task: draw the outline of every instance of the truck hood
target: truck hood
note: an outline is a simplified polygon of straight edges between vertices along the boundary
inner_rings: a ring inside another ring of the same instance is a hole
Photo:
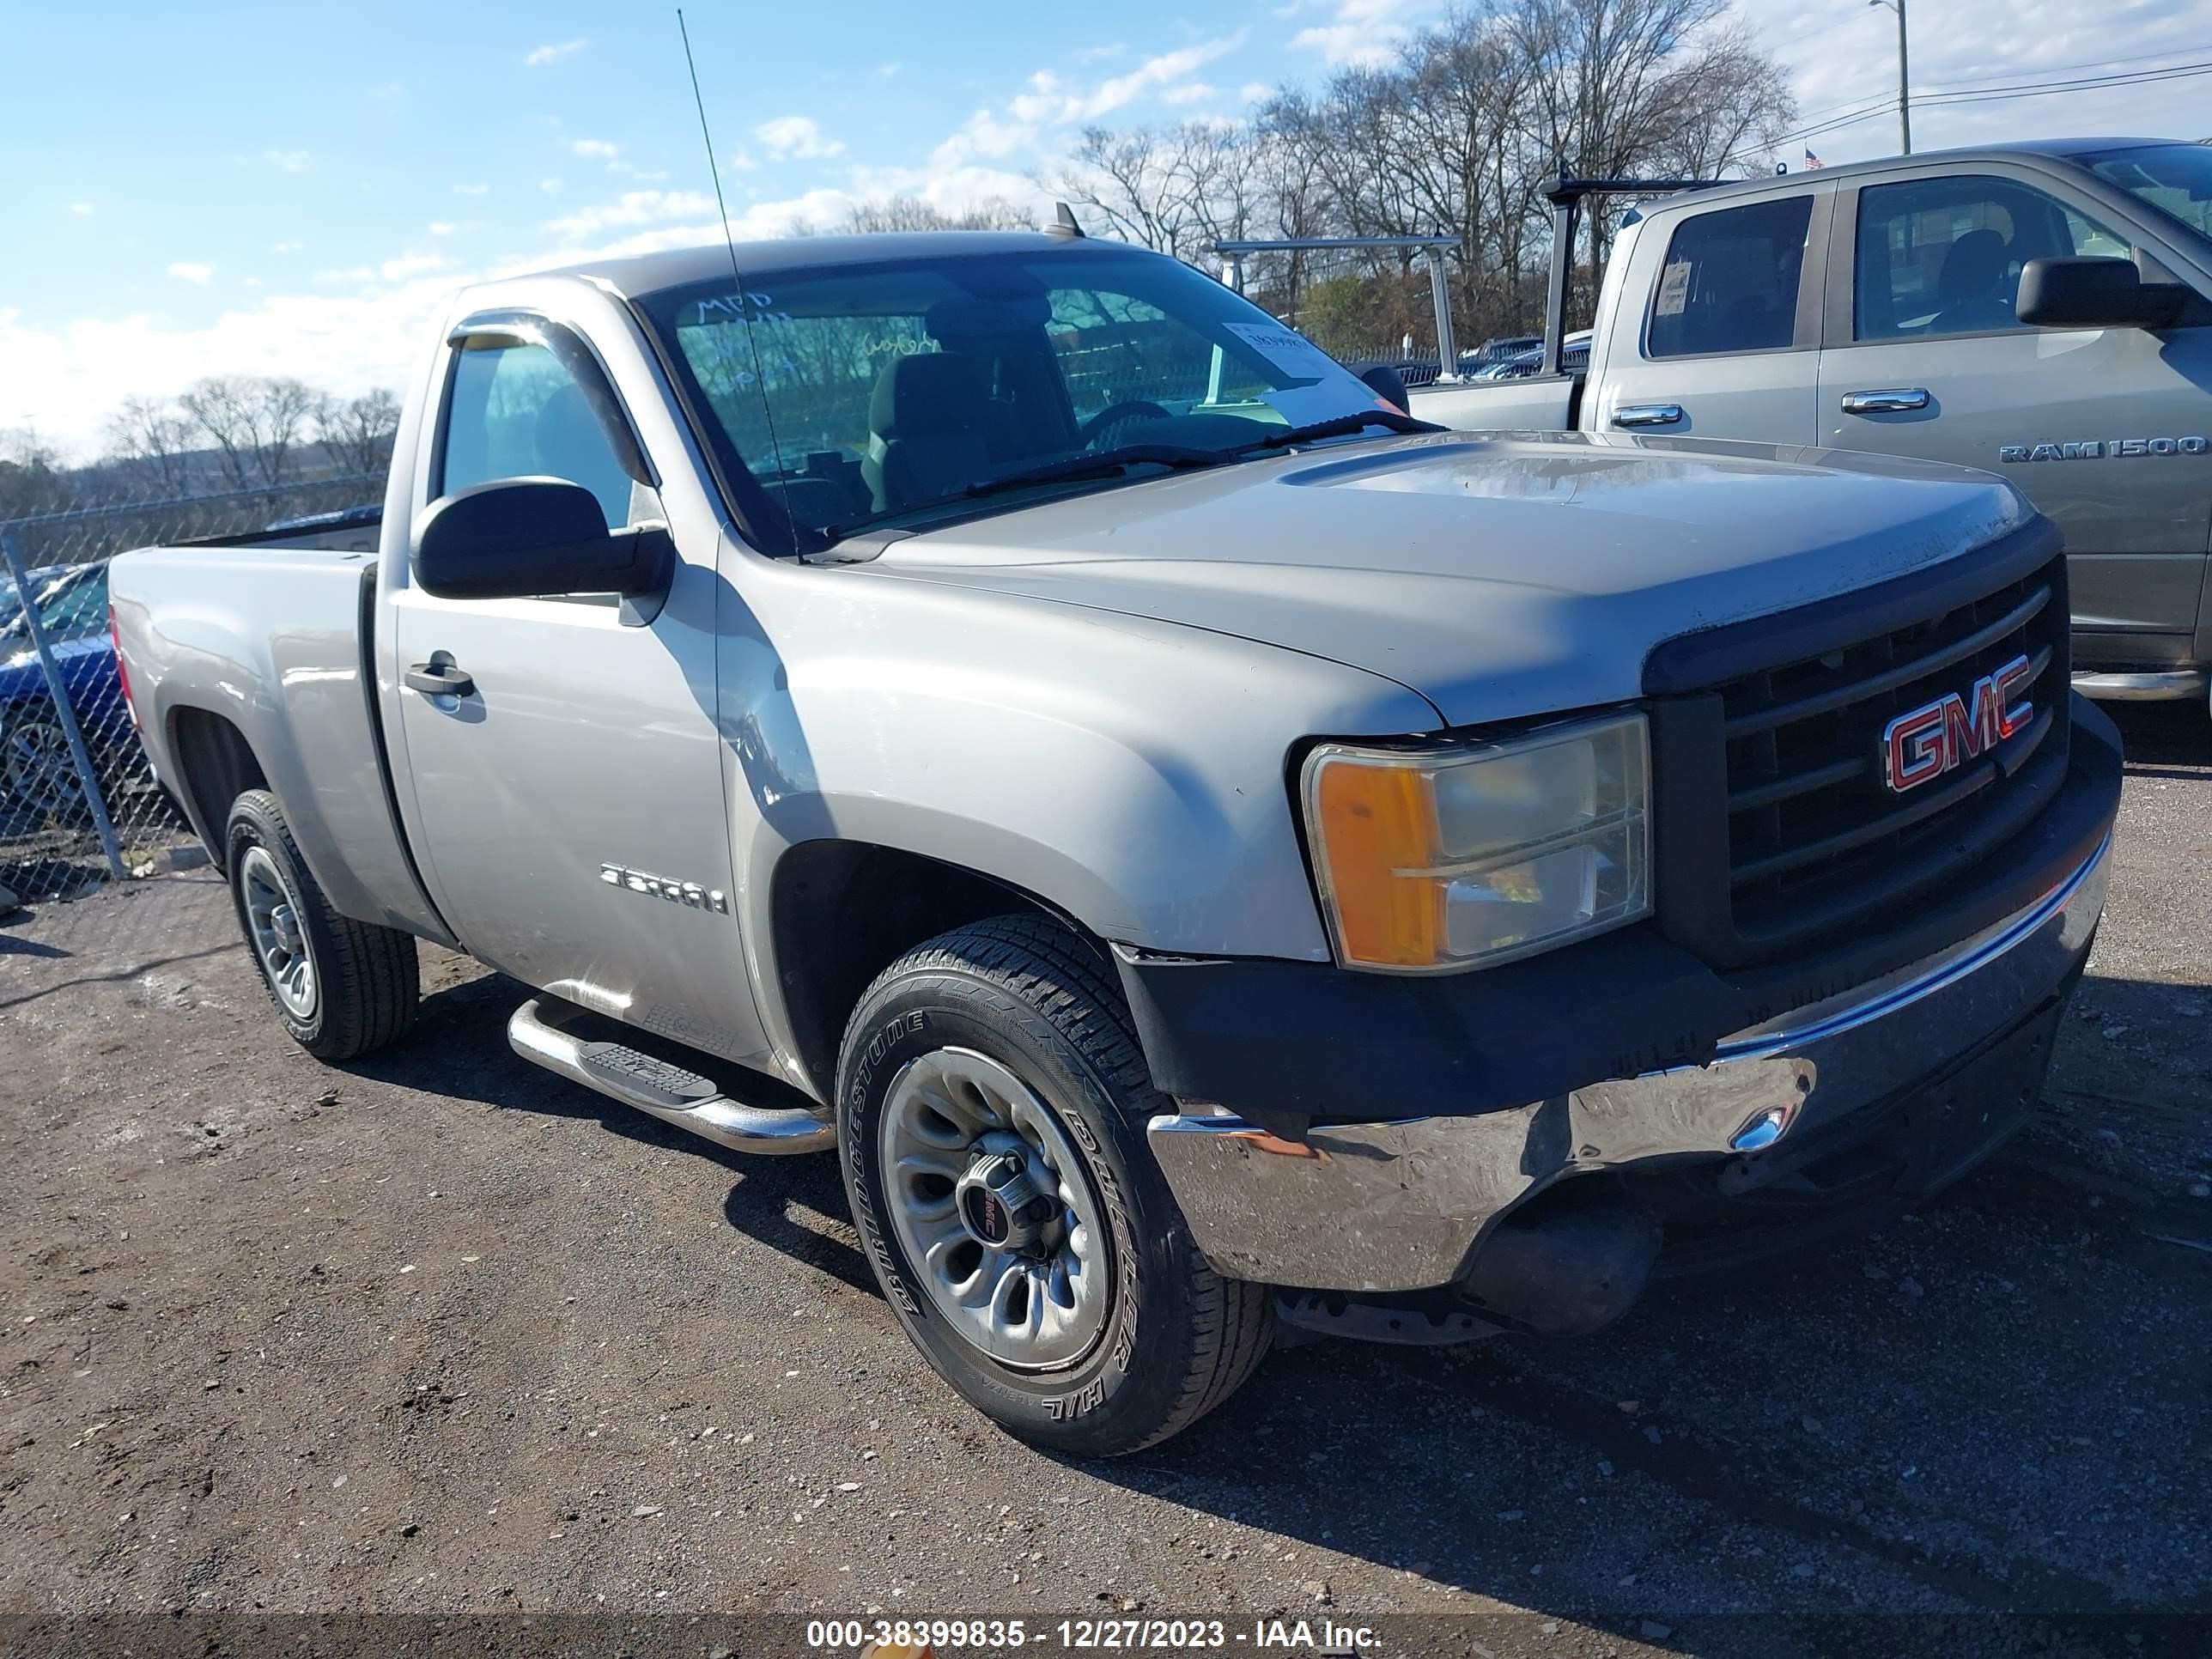
[[[1954,468],[1811,448],[1594,434],[1443,434],[1284,456],[1103,490],[893,541],[871,568],[883,575],[954,583],[1184,624],[1342,662],[1395,680],[1428,698],[1447,726],[1468,725],[1621,701],[1640,696],[1643,663],[1653,647],[1674,636],[1808,604],[1949,558],[2003,534],[2033,515],[2014,489],[1991,476]]]

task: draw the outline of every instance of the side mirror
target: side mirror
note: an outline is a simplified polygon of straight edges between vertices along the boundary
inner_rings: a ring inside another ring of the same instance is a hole
[[[443,599],[480,599],[594,593],[634,596],[657,591],[665,584],[672,550],[665,530],[650,526],[610,532],[597,497],[578,483],[550,477],[537,477],[485,483],[460,489],[430,504],[415,525],[412,560],[415,580],[425,592]]]
[[[2136,264],[2130,259],[2084,257],[2035,258],[2027,262],[2021,271],[2015,309],[2019,321],[2033,325],[2070,327],[2154,326],[2160,307],[2154,303],[2154,294],[2147,293]]]
[[[1372,363],[1358,371],[1358,378],[1373,392],[1401,414],[1407,411],[1410,401],[1407,388],[1399,370],[1389,363]]]

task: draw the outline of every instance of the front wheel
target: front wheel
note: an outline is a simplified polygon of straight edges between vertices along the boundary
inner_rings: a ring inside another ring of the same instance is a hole
[[[924,944],[884,972],[862,997],[844,1036],[837,1096],[841,1155],[853,1212],[879,1282],[908,1333],[936,1370],[970,1403],[1021,1438],[1049,1449],[1095,1456],[1133,1453],[1180,1431],[1236,1391],[1268,1347],[1273,1311],[1264,1288],[1218,1276],[1206,1265],[1144,1140],[1148,1118],[1171,1107],[1152,1087],[1122,1002],[1094,949],[1044,920],[1011,916],[958,929]]]
[[[415,941],[408,933],[344,916],[332,908],[301,855],[279,801],[272,793],[257,788],[239,796],[225,827],[226,866],[240,922],[281,1021],[295,1041],[319,1060],[339,1060],[360,1057],[397,1041],[414,1022],[419,1001],[419,966]]]

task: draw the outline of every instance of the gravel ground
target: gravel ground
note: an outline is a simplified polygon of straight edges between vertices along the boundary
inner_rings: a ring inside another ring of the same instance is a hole
[[[938,1385],[898,1332],[854,1245],[833,1158],[755,1162],[722,1152],[525,1065],[503,1042],[517,987],[426,948],[424,1016],[413,1039],[368,1064],[326,1069],[283,1038],[209,872],[171,877],[0,922],[0,1613],[781,1613],[906,1617],[1225,1616],[1233,1638],[1263,1615],[1354,1623],[1392,1614],[1395,1652],[1818,1654],[1917,1650],[2149,1653],[2211,1650],[2212,1130],[2203,1114],[2212,1059],[2212,734],[2197,709],[2127,714],[2131,758],[2111,910],[2033,1131],[1929,1210],[1784,1267],[1660,1285],[1622,1326],[1598,1339],[1404,1352],[1322,1342],[1277,1352],[1231,1407],[1163,1449],[1108,1467],[1052,1460],[1003,1437]],[[801,1651],[795,1622],[727,1651]]]

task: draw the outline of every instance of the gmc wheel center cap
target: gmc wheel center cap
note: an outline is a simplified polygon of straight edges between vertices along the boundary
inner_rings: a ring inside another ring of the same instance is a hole
[[[1024,1151],[985,1147],[956,1184],[956,1200],[961,1223],[972,1239],[987,1249],[1005,1251],[1024,1251],[1036,1246],[1053,1212],[1053,1204],[1033,1176]]]

